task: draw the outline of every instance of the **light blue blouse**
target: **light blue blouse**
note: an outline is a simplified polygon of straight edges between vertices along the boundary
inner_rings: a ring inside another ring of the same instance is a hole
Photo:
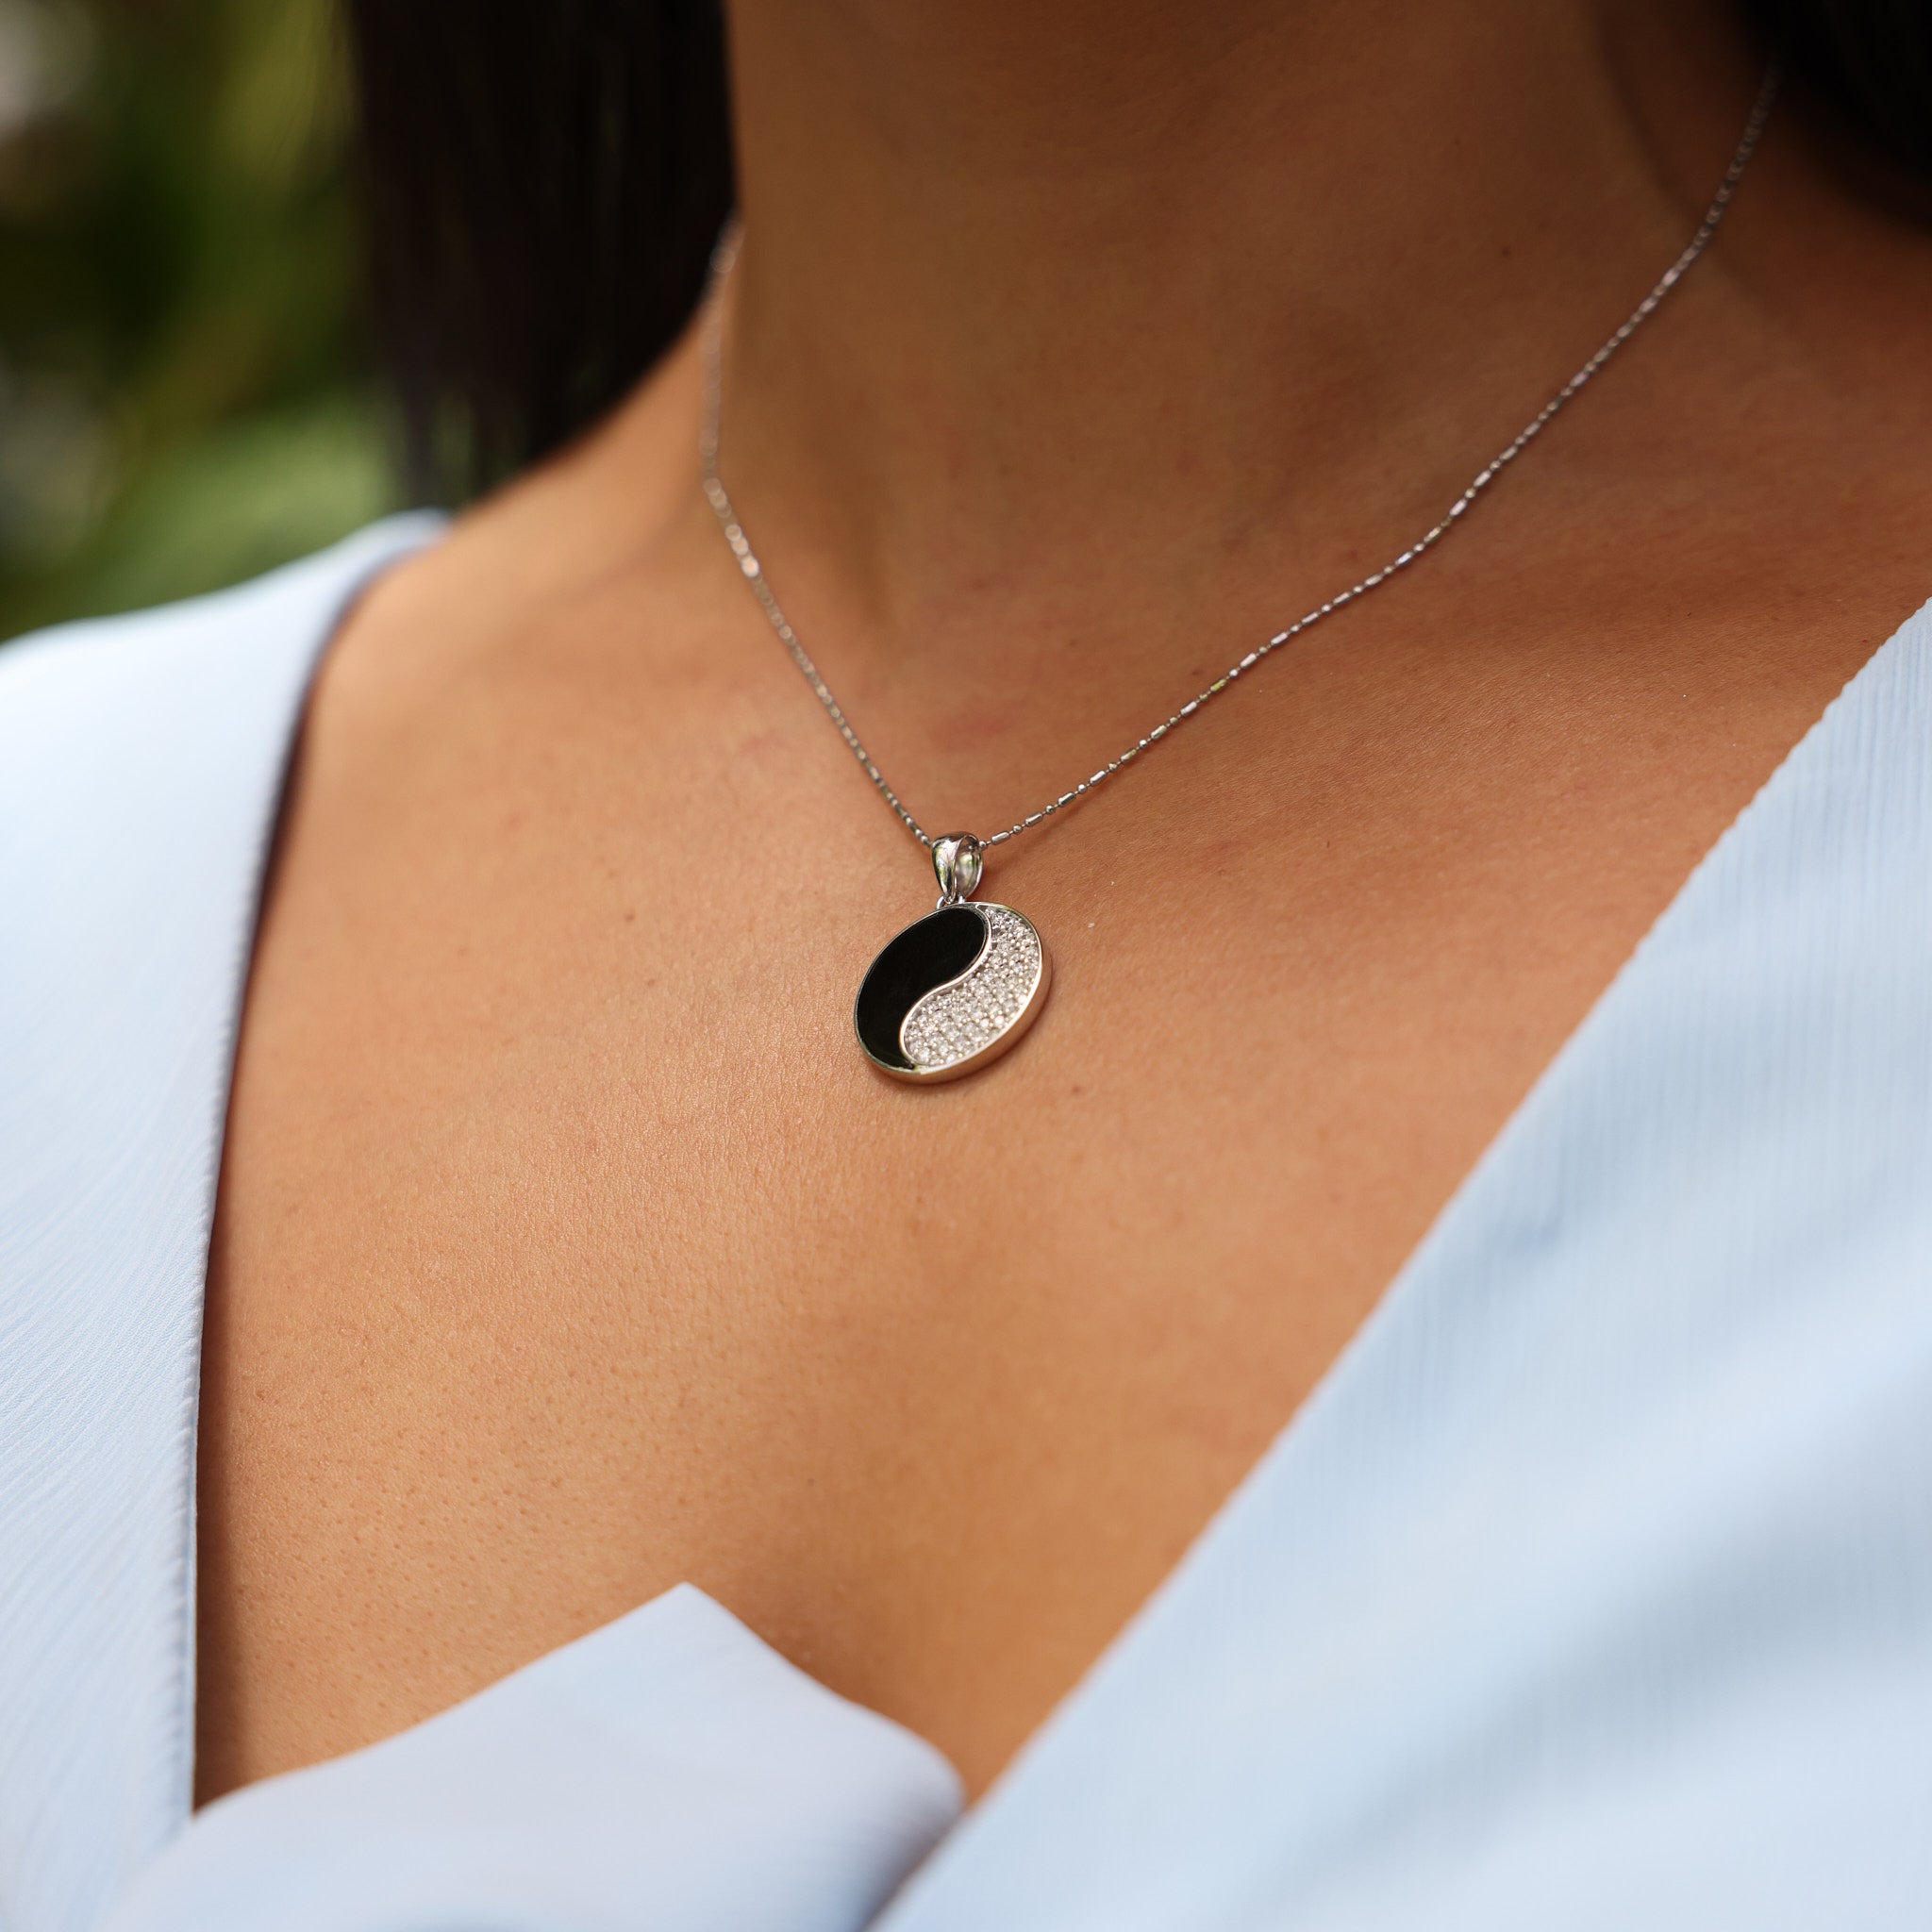
[[[962,1816],[954,1774],[930,1746],[812,1683],[698,1591],[680,1588],[391,1741],[242,1792],[191,1820],[194,1437],[201,1299],[231,1054],[266,843],[308,674],[341,609],[370,575],[433,529],[403,519],[248,588],[142,617],[77,626],[0,650],[0,1925],[7,1932],[1767,1932],[1932,1924],[1932,605],[1891,637],[1710,853],[1449,1205],[1361,1333],[1173,1574],[986,1798]]]

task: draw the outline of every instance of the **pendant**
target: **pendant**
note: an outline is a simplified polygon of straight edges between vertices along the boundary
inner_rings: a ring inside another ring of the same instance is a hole
[[[854,1009],[854,1025],[861,1048],[880,1071],[909,1083],[939,1083],[978,1071],[1014,1046],[1036,1020],[1045,1001],[1051,979],[1050,961],[1035,926],[1008,906],[970,903],[983,866],[982,848],[970,834],[937,839],[930,849],[941,893],[937,909],[899,932],[874,958],[860,985]]]

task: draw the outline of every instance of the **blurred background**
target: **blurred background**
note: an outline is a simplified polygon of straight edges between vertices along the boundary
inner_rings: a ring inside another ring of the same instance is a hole
[[[354,233],[344,178],[344,93],[328,0],[0,0],[0,639],[57,619],[130,608],[221,586],[321,546],[395,505],[388,430],[357,325]]]

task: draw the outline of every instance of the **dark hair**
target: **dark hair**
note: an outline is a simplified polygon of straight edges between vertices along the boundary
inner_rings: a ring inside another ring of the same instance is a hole
[[[348,0],[367,247],[376,334],[401,408],[416,486],[428,494],[459,495],[494,481],[554,449],[597,418],[664,352],[690,318],[703,286],[709,251],[733,200],[723,27],[716,0]],[[1790,76],[1892,163],[1932,181],[1932,8],[1923,0],[1742,0],[1766,42],[1786,44]]]
[[[663,353],[688,321],[702,291],[709,252],[733,202],[732,169],[722,25],[716,0],[348,0],[365,247],[377,346],[401,408],[413,483],[427,494],[459,495],[495,481],[553,449],[598,417]]]

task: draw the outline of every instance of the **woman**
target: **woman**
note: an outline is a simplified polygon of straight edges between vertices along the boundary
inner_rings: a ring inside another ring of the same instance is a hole
[[[428,449],[532,467],[444,530],[413,519],[222,598],[33,641],[0,658],[5,1361],[0,1371],[0,1919],[12,1927],[827,1927],[1906,1926],[1927,1909],[1920,1798],[1932,1773],[1932,408],[1924,24],[1876,3],[1757,21],[1659,0],[734,6],[729,191],[703,17],[629,3],[461,16],[371,4],[358,12],[375,209],[402,375]],[[949,1045],[913,1022],[960,972],[991,1002]],[[711,236],[735,202],[742,247],[696,317]],[[933,895],[934,847],[950,923],[868,966]],[[832,707],[902,804],[899,823],[823,714]]]

